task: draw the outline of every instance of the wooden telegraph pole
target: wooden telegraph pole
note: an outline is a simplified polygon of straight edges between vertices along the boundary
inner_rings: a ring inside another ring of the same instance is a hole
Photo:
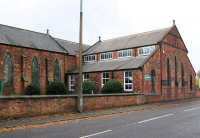
[[[82,51],[83,47],[82,40],[82,34],[83,26],[82,28],[83,24],[83,0],[80,0],[80,23],[79,38],[79,78],[78,87],[79,85],[78,91],[77,106],[77,111],[81,113],[83,112],[83,92],[82,87],[83,77],[82,73],[83,75],[82,70]]]

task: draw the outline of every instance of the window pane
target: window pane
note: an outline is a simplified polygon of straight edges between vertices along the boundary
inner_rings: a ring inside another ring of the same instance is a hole
[[[13,83],[13,62],[12,58],[8,53],[5,57],[4,66],[4,83],[9,84],[7,85],[12,85]]]
[[[32,83],[39,85],[39,63],[37,58],[35,58],[37,57],[33,58],[32,65]]]
[[[57,81],[61,81],[61,67],[58,60],[56,60],[54,64],[54,80]]]

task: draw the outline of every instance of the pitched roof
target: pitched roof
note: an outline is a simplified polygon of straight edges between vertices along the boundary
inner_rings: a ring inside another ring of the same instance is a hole
[[[75,55],[76,53],[79,49],[79,43],[77,43],[69,41],[56,38],[55,39],[59,44],[61,46],[71,55]],[[83,45],[83,51],[85,51],[91,46],[88,45]]]
[[[136,56],[138,57],[133,57],[129,58],[119,59],[104,61],[95,62],[91,63],[87,63],[83,64],[83,71],[84,73],[91,72],[108,71],[117,70],[132,69],[136,69],[142,66],[144,62],[148,59],[149,56]],[[72,70],[68,73],[71,74],[78,73],[78,68]]]
[[[97,43],[86,51],[84,54],[87,55],[96,53],[100,53],[105,52],[119,50],[131,48],[144,46],[156,44],[161,41],[166,34],[170,31],[172,27],[168,27],[170,28],[167,28],[151,31],[137,34],[121,37],[107,40],[101,41]]]
[[[22,29],[8,26],[0,24],[0,43],[5,44],[17,46],[22,47],[32,48],[42,50],[52,51],[55,52],[66,53],[51,37],[46,34],[36,32]]]

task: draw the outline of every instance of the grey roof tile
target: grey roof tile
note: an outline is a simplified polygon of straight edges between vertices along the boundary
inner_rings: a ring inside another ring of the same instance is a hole
[[[51,37],[46,34],[35,32],[18,28],[8,26],[4,25],[0,25],[0,43],[5,44],[17,46],[31,48],[42,50],[52,51],[55,52],[66,53]]]
[[[143,33],[136,34],[122,37],[111,39],[102,41],[97,43],[92,47],[85,52],[84,55],[88,55],[90,54],[106,52],[111,51],[125,49],[137,47],[150,45],[155,44],[156,44],[161,41],[162,38],[168,33],[171,28],[170,26],[169,28],[159,29],[160,30],[151,31]]]
[[[71,55],[75,55],[76,53],[79,49],[79,43],[77,43],[69,41],[56,38],[55,39],[59,44],[61,46]],[[83,45],[83,51],[85,51],[91,46],[88,45]]]
[[[104,61],[95,62],[91,63],[87,63],[83,64],[83,72],[93,72],[106,71],[119,70],[132,69],[136,69],[142,66],[145,61],[150,57],[148,56],[136,56],[138,57],[133,57],[129,58],[119,59]],[[78,73],[78,68],[74,69],[69,72],[69,74]]]

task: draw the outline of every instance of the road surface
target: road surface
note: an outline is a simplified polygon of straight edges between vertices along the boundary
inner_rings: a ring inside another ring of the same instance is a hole
[[[38,128],[21,130],[9,132],[4,132],[0,133],[0,138],[200,138],[200,101],[195,101],[197,102],[192,102],[188,104],[154,110],[149,110],[137,112],[133,112],[115,115],[110,116],[102,118],[98,118],[89,120],[84,120],[79,122],[75,122],[67,124],[42,127]]]

